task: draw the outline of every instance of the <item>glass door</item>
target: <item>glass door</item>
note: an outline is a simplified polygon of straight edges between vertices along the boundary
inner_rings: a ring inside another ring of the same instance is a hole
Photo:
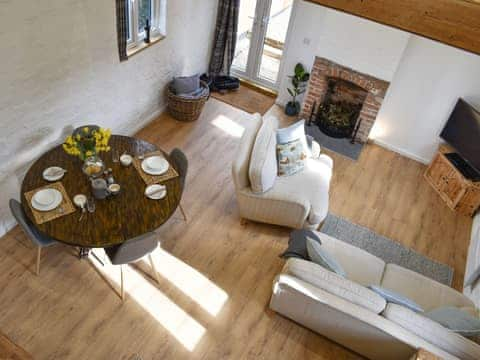
[[[240,77],[263,86],[276,90],[277,89],[278,77],[294,0],[242,0],[240,3],[240,9],[236,51],[234,60],[232,66],[232,72]]]

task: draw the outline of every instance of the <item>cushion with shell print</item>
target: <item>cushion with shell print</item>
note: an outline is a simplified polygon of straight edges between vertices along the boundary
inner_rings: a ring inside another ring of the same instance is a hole
[[[292,175],[301,171],[305,167],[305,163],[307,159],[307,153],[305,148],[301,139],[299,139],[283,144],[277,144],[278,176],[287,176]]]

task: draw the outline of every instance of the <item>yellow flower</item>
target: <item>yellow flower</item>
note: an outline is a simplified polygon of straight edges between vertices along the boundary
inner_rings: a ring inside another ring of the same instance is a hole
[[[89,128],[88,127],[84,127],[83,129],[84,133],[88,134],[87,133],[89,132]]]
[[[86,151],[85,155],[87,156],[85,157],[90,157],[94,155],[93,151],[87,150],[89,151]]]
[[[66,144],[71,145],[73,145],[74,141],[72,137],[73,136],[68,136],[66,139]]]

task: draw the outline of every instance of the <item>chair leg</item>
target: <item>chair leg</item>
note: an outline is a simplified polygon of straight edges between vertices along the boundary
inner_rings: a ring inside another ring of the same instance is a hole
[[[158,273],[154,264],[153,259],[151,253],[147,255],[148,256],[152,269],[154,273],[155,278],[158,284],[160,284],[160,279]]]
[[[184,218],[184,221],[187,222],[187,217],[185,212],[180,202],[179,207],[181,212]]]
[[[121,274],[121,298],[123,302],[125,298],[124,281],[124,272],[123,265],[120,266]]]
[[[36,275],[39,276],[40,268],[41,252],[41,248],[42,247],[38,246],[37,251],[36,269]]]

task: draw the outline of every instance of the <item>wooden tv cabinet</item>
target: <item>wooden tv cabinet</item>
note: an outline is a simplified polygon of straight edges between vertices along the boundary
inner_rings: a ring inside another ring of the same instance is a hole
[[[424,175],[427,181],[437,192],[447,205],[448,207],[465,215],[473,216],[480,206],[480,182],[474,182],[465,178],[461,172],[448,160],[445,154],[455,152],[448,146],[442,144],[432,162],[427,169]]]

